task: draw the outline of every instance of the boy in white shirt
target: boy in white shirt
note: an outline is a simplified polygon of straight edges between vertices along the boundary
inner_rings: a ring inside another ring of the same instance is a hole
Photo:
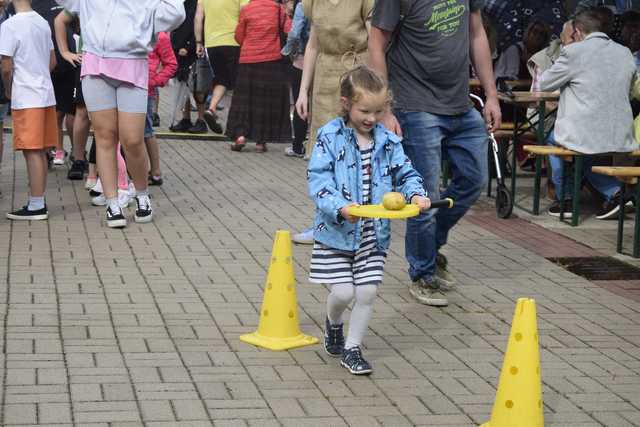
[[[16,15],[5,21],[0,28],[0,42],[1,72],[7,96],[11,99],[14,149],[22,151],[25,158],[28,173],[30,194],[28,204],[22,208],[7,214],[7,218],[14,220],[45,220],[49,218],[44,196],[48,169],[46,150],[56,146],[57,141],[56,102],[50,74],[56,63],[50,28],[47,22],[31,8],[31,0],[14,0]]]

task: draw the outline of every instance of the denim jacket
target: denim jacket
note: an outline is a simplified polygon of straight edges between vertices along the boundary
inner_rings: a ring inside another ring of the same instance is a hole
[[[305,17],[303,9],[302,2],[300,2],[296,7],[293,18],[292,27],[288,34],[287,41],[281,52],[282,56],[298,56],[303,55],[309,38],[310,26],[309,20]]]
[[[361,230],[360,221],[355,224],[348,223],[340,214],[340,209],[352,203],[362,204],[362,179],[361,156],[354,130],[346,126],[343,118],[337,118],[327,124],[318,131],[317,140],[308,167],[308,184],[310,197],[314,200],[316,207],[314,226],[314,239],[331,248],[347,251],[355,251],[359,248]],[[416,195],[426,196],[422,177],[413,168],[401,145],[401,138],[386,129],[380,123],[373,129],[374,149],[371,159],[371,204],[380,204],[384,194],[395,189],[402,193],[408,202]],[[389,247],[390,235],[390,220],[374,219],[375,229],[378,249],[385,250]]]

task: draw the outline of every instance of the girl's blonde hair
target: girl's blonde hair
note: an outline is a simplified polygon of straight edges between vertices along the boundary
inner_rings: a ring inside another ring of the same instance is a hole
[[[359,101],[365,93],[376,94],[385,93],[387,97],[387,104],[392,103],[392,95],[385,80],[382,78],[370,68],[364,65],[360,65],[344,74],[341,78],[340,83],[340,96],[346,99],[348,104],[351,105]],[[343,105],[342,115],[348,118],[348,109]]]

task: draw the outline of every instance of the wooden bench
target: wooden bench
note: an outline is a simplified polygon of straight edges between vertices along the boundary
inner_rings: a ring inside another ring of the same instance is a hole
[[[572,193],[572,212],[571,225],[576,227],[579,223],[580,198],[583,167],[583,154],[572,150],[557,146],[545,145],[525,145],[524,150],[536,156],[540,157],[552,155],[562,158],[565,162],[563,165],[563,176],[566,176],[566,162],[574,161],[574,179]],[[540,168],[541,162],[536,161],[536,176],[534,184],[534,214],[539,215],[540,184],[541,176]],[[596,172],[596,168],[600,171],[605,171],[599,168],[606,168],[617,173],[622,173],[620,167],[592,167],[592,171],[606,175],[606,173],[600,172]],[[640,150],[636,150],[630,153],[622,153],[634,158],[640,157]],[[563,189],[556,189],[559,201],[563,198],[562,194]],[[564,221],[564,204],[560,203],[561,208],[560,217]],[[598,155],[611,155],[616,153],[603,153]],[[632,171],[626,173],[634,173]]]
[[[622,183],[621,192],[618,221],[617,240],[617,252],[622,254],[623,246],[623,236],[626,200],[625,193],[625,184],[637,184],[640,173],[640,167],[593,166],[592,171],[599,174],[617,178]],[[632,255],[635,259],[640,257],[640,185],[637,185],[635,193],[635,221],[633,239],[633,250]],[[640,152],[633,152],[634,157],[638,157]]]
[[[552,155],[560,157],[566,162],[563,165],[563,176],[566,176],[566,165],[567,161],[574,161],[574,182],[572,194],[572,210],[571,225],[576,227],[579,223],[580,192],[582,177],[582,157],[581,153],[563,148],[558,146],[546,145],[524,145],[523,150],[537,157],[536,160],[536,169],[534,185],[533,215],[539,215],[540,194],[541,172],[541,157]],[[564,199],[563,188],[555,190],[560,201]],[[564,221],[564,203],[560,203],[561,210],[560,215],[561,221]]]

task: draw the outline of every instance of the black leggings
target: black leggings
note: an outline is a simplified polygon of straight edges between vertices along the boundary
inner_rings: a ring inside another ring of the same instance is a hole
[[[306,138],[308,129],[308,122],[302,119],[298,114],[297,110],[294,107],[294,116],[293,121],[294,133],[293,150],[298,154],[302,154],[304,151],[304,142]],[[294,102],[297,100],[300,89],[302,77],[302,71],[291,65],[290,68],[290,77],[293,94]]]

